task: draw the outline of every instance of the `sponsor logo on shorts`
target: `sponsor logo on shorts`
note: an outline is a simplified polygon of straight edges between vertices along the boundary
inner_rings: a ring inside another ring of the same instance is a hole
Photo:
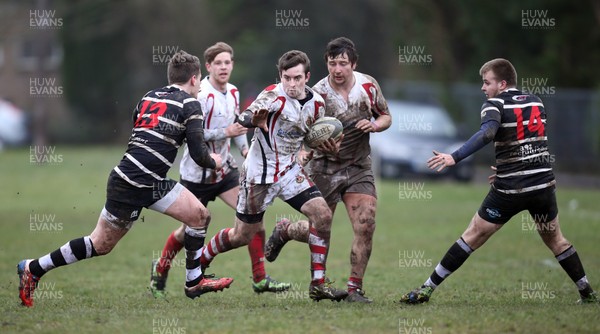
[[[296,178],[296,182],[298,183],[302,183],[305,179],[305,177],[301,175],[297,175]]]
[[[501,215],[498,211],[497,209],[486,208],[486,210],[485,210],[491,218],[497,218],[501,217]]]
[[[132,212],[130,216],[130,218],[134,218],[138,216],[139,215],[139,211],[137,210],[136,210]]]

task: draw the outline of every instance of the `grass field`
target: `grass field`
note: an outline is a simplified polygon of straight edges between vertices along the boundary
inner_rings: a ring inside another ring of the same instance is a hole
[[[374,248],[363,287],[374,304],[358,305],[325,301],[316,303],[308,299],[309,251],[305,244],[289,243],[276,262],[267,264],[267,271],[276,279],[293,283],[290,293],[255,295],[251,288],[249,256],[245,248],[220,255],[209,269],[220,275],[234,277],[235,281],[230,289],[191,300],[183,295],[184,253],[178,256],[170,275],[167,300],[153,300],[146,291],[151,260],[158,255],[168,234],[178,225],[169,218],[148,210],[111,254],[58,269],[46,275],[40,282],[34,308],[28,309],[21,306],[18,300],[16,266],[18,260],[42,256],[70,240],[91,233],[104,202],[106,177],[122,155],[123,148],[73,148],[57,146],[43,148],[48,165],[36,165],[29,149],[0,152],[0,173],[2,177],[0,197],[0,299],[1,333],[252,333],[323,332],[354,333],[600,333],[600,305],[574,305],[578,295],[574,285],[542,243],[527,215],[518,215],[437,289],[428,305],[407,306],[396,303],[401,294],[421,284],[428,276],[443,254],[462,232],[486,193],[487,186],[416,180],[379,182],[379,204]],[[600,212],[598,192],[559,188],[558,197],[563,233],[577,248],[593,287],[600,289],[600,259],[599,252]],[[349,272],[349,246],[353,235],[341,205],[335,217],[327,275],[343,288]],[[208,206],[214,216],[208,234],[212,237],[218,230],[232,225],[234,212],[217,201]],[[265,215],[268,236],[277,217],[300,218],[295,212],[279,200]],[[178,179],[176,167],[169,175]]]

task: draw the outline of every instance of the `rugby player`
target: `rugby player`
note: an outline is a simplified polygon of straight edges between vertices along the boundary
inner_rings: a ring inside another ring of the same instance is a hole
[[[370,155],[369,137],[371,133],[383,131],[390,127],[392,121],[386,101],[377,82],[373,77],[356,71],[358,56],[354,43],[349,38],[339,37],[329,42],[326,48],[325,57],[329,75],[318,82],[312,89],[323,97],[326,107],[325,115],[337,118],[344,125],[343,136],[338,142],[331,139],[318,151],[304,151],[300,159],[305,164],[308,160],[309,175],[322,193],[333,214],[339,201],[344,203],[354,234],[350,255],[351,269],[347,284],[348,294],[346,301],[369,303],[373,301],[366,297],[363,288],[363,279],[372,249],[372,240],[375,228],[377,197]],[[267,260],[274,261],[287,241],[291,239],[307,243],[309,235],[309,226],[307,220],[293,223],[284,218],[278,222],[266,245],[265,255]],[[339,146],[339,151],[332,150],[335,145]]]
[[[589,303],[598,302],[597,294],[592,290],[577,252],[573,245],[564,237],[559,226],[558,211],[555,193],[556,183],[551,164],[552,159],[548,149],[546,128],[546,112],[541,99],[534,95],[516,89],[517,77],[516,70],[508,60],[498,58],[486,62],[479,71],[483,81],[482,90],[487,98],[481,109],[481,128],[464,145],[451,154],[434,151],[434,156],[428,160],[428,167],[439,172],[452,166],[474,153],[490,142],[494,142],[496,159],[495,174],[490,177],[491,188],[463,234],[449,249],[429,277],[422,286],[402,296],[400,302],[412,304],[427,302],[435,289],[464,263],[471,254],[481,246],[512,217],[522,211],[527,210],[536,224],[538,233],[545,244],[553,254],[560,265],[575,284],[580,294],[579,303]]]
[[[208,75],[201,82],[201,88],[198,97],[202,107],[205,119],[204,126],[204,136],[210,152],[219,154],[223,162],[223,167],[219,170],[201,167],[191,158],[189,150],[186,146],[180,165],[180,183],[193,193],[205,207],[218,197],[235,210],[239,189],[239,174],[237,164],[230,151],[230,144],[232,137],[243,157],[247,156],[248,146],[246,137],[247,129],[235,121],[239,115],[239,93],[237,87],[229,83],[234,63],[234,53],[232,47],[223,42],[218,42],[205,50],[204,55],[205,64]],[[167,239],[159,260],[154,260],[152,264],[150,290],[154,297],[164,298],[166,283],[172,260],[183,247],[185,224],[172,232]],[[253,288],[256,293],[285,291],[291,287],[289,283],[278,282],[266,275],[264,265],[264,253],[265,231],[263,229],[258,231],[248,245],[252,268]]]
[[[186,249],[186,279],[184,290],[187,297],[194,298],[209,291],[218,291],[231,286],[232,278],[204,278],[197,255],[204,243],[205,232],[210,216],[209,212],[193,194],[180,184],[166,177],[180,147],[186,139],[190,157],[200,166],[217,170],[223,168],[220,154],[210,153],[204,141],[203,126],[203,115],[197,98],[201,81],[200,60],[182,50],[174,54],[167,65],[168,86],[150,91],[143,97],[134,110],[132,131],[125,154],[120,162],[111,172],[108,179],[106,201],[95,228],[91,234],[68,242],[58,249],[37,259],[20,261],[16,268],[19,278],[19,295],[23,305],[31,307],[34,301],[34,292],[41,277],[52,269],[97,256],[108,254],[133,225],[144,207],[163,213],[185,224],[184,245]]]
[[[203,247],[200,259],[203,267],[207,267],[216,255],[247,244],[257,232],[263,229],[263,216],[267,208],[278,196],[293,208],[307,216],[309,223],[309,233],[308,242],[311,255],[311,281],[309,289],[309,297],[314,300],[328,299],[338,301],[347,297],[347,291],[335,289],[325,277],[332,214],[320,192],[296,160],[306,134],[315,120],[324,115],[324,100],[306,85],[310,77],[310,61],[304,52],[293,50],[282,55],[277,64],[281,83],[271,85],[264,89],[253,103],[239,117],[239,123],[248,128],[256,128],[247,158],[243,164],[240,179],[240,190],[237,205],[235,227],[222,230]]]

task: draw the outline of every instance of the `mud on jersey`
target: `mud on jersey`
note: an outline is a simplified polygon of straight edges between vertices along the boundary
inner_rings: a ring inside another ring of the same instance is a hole
[[[134,126],[128,143],[128,147],[121,161],[114,169],[116,173],[132,185],[141,188],[145,187],[152,188],[155,180],[164,180],[177,154],[178,149],[186,137],[186,123],[193,119],[203,119],[200,104],[194,97],[174,86],[167,86],[149,92],[143,97],[136,107],[133,114]]]
[[[197,165],[190,156],[187,144],[185,147],[183,156],[180,165],[180,172],[182,179],[201,184],[212,184],[217,183],[223,180],[224,176],[230,172],[232,168],[237,168],[237,164],[230,151],[230,146],[231,138],[226,137],[224,129],[233,123],[239,114],[239,92],[235,85],[227,83],[225,93],[215,89],[209,81],[209,77],[205,77],[201,82],[201,90],[198,97],[204,116],[204,137],[210,153],[216,153],[220,154],[223,164],[223,168],[218,171],[208,168],[203,168]],[[233,140],[241,151],[248,146],[246,136],[241,134]]]
[[[546,114],[543,103],[537,96],[525,93],[515,89],[508,89],[494,98],[490,98],[483,104],[481,112],[481,124],[493,119],[501,124],[494,139],[497,172],[494,186],[498,191],[510,194],[528,192],[553,186],[555,181],[551,166],[551,157],[548,151],[547,138],[545,130]]]
[[[269,111],[267,122],[268,128],[267,132],[259,128],[255,129],[254,136],[246,159],[243,165],[243,171],[242,175],[248,183],[268,184],[277,182],[280,177],[294,165],[297,154],[310,127],[315,120],[323,116],[325,111],[324,102],[320,95],[313,92],[310,88],[306,87],[307,93],[313,97],[302,105],[299,101],[288,96],[283,89],[282,84],[269,86],[261,92],[257,98],[247,109],[255,113],[262,108]]]
[[[369,139],[370,135],[356,128],[356,123],[363,119],[371,120],[382,115],[390,115],[387,103],[376,80],[370,76],[354,71],[355,83],[348,96],[348,102],[329,85],[328,76],[319,81],[313,88],[318,93],[323,97],[326,106],[325,116],[334,117],[342,122],[344,138],[337,156],[328,155],[315,151],[315,158],[311,161],[310,166],[313,173],[320,173],[331,174],[350,165],[356,165],[366,168],[371,168]]]

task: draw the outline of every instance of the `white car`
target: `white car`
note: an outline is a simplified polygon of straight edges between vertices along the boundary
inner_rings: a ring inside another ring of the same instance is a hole
[[[388,105],[392,118],[392,124],[390,128],[380,133],[371,134],[370,141],[375,172],[384,178],[399,178],[409,175],[431,175],[438,174],[449,175],[460,181],[471,181],[474,171],[473,158],[469,157],[456,165],[446,169],[440,173],[428,168],[426,162],[433,155],[432,150],[447,153],[452,153],[462,145],[464,141],[459,140],[456,127],[446,111],[438,106],[393,100],[389,100]]]
[[[19,145],[24,144],[27,138],[27,125],[25,113],[10,102],[0,99],[0,150],[6,145]]]

